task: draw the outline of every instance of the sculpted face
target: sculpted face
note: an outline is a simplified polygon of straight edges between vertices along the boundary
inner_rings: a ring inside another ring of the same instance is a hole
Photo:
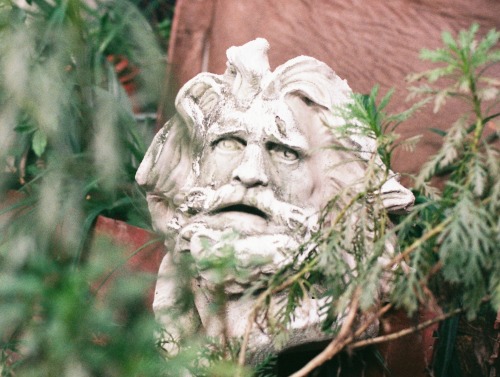
[[[207,133],[207,143],[203,151],[201,162],[201,173],[199,179],[200,185],[210,185],[217,188],[224,184],[242,185],[247,188],[258,188],[270,190],[276,193],[279,200],[309,206],[314,189],[312,170],[308,156],[311,146],[306,132],[298,126],[294,116],[290,109],[277,103],[266,104],[275,108],[264,109],[260,101],[245,112],[237,112],[226,117],[216,120]],[[302,181],[302,185],[292,185],[288,183]]]
[[[343,124],[343,120],[335,117],[330,109],[350,102],[351,89],[329,67],[313,58],[301,57],[290,60],[271,73],[267,59],[268,41],[258,39],[240,47],[233,47],[228,50],[228,68],[224,75],[199,74],[182,88],[176,99],[177,115],[168,122],[155,138],[136,175],[137,181],[146,189],[154,227],[166,236],[167,253],[160,268],[154,305],[159,320],[173,339],[201,331],[218,337],[223,331],[230,336],[242,336],[254,299],[243,295],[246,288],[261,275],[272,274],[294,256],[300,245],[307,241],[318,226],[318,216],[332,196],[347,188],[353,192],[362,180],[365,170],[364,155],[373,156],[375,147],[362,136],[354,136],[349,140],[337,140],[329,127],[334,128]],[[188,253],[192,255],[199,273],[193,282],[195,311],[178,314],[175,307],[178,288],[175,272],[179,257]],[[291,323],[292,331],[289,346],[321,340],[319,307],[321,303],[312,298]],[[205,258],[220,256],[228,242],[234,251],[237,267],[248,271],[246,277],[226,275],[222,279],[201,263]],[[381,195],[387,195],[386,207],[392,209],[407,208],[414,201],[411,193],[391,178],[382,186]],[[215,317],[210,310],[217,284],[222,284],[227,295],[226,318]],[[255,350],[270,349],[272,341],[264,331],[254,331],[250,343]],[[346,151],[331,149],[331,145],[343,146]],[[347,149],[360,150],[356,158]]]
[[[324,145],[314,135],[321,133],[320,124],[315,124],[311,115],[321,110],[301,96],[289,96],[284,100],[255,98],[249,106],[238,109],[238,104],[232,99],[218,111],[209,124],[199,152],[199,173],[195,176],[193,185],[185,195],[178,195],[190,216],[183,214],[175,219],[181,226],[175,249],[178,253],[190,252],[197,260],[210,255],[207,244],[216,249],[216,244],[231,232],[237,232],[238,238],[233,245],[242,267],[248,268],[248,261],[255,257],[268,259],[266,265],[255,268],[251,276],[275,272],[309,236],[316,228],[318,215],[324,203],[318,166],[318,152]],[[227,293],[242,293],[249,283],[240,279],[236,282],[229,276],[225,281]],[[209,273],[200,270],[200,286],[209,289],[214,288]],[[310,119],[302,119],[301,113],[307,113]]]
[[[246,192],[241,199],[232,198],[226,203],[222,202],[216,210],[220,214],[228,214],[236,211],[240,220],[233,223],[235,229],[250,223],[260,226],[259,233],[268,233],[273,230],[269,226],[283,226],[292,224],[283,224],[283,219],[276,218],[280,205],[290,204],[298,208],[290,207],[290,215],[301,212],[304,217],[319,211],[319,207],[314,194],[317,186],[310,154],[311,150],[316,147],[304,128],[299,126],[293,113],[289,107],[275,101],[258,101],[246,111],[237,111],[232,114],[223,114],[209,127],[200,159],[200,173],[196,181],[196,186],[218,190],[224,187]],[[270,198],[274,199],[272,203],[262,203]]]

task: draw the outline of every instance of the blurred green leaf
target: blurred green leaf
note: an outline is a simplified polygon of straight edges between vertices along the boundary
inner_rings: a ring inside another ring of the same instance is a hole
[[[44,153],[47,146],[47,135],[41,130],[39,129],[34,132],[32,142],[32,146],[33,150],[38,157],[41,157],[43,153]]]

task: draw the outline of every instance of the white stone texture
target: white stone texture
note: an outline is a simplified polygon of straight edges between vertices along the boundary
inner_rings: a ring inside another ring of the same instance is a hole
[[[339,138],[334,131],[345,122],[331,110],[349,103],[352,93],[346,81],[341,79],[325,64],[313,58],[304,56],[297,57],[270,71],[267,55],[269,45],[265,39],[257,39],[239,47],[231,47],[227,52],[227,71],[222,75],[201,73],[183,86],[176,99],[177,113],[155,137],[136,175],[137,182],[145,188],[155,229],[166,236],[167,254],[160,268],[154,304],[154,310],[160,322],[175,340],[199,332],[218,337],[224,331],[231,337],[242,337],[255,298],[243,292],[262,275],[270,275],[296,255],[298,246],[307,241],[318,228],[318,216],[332,196],[343,191],[346,201],[361,190],[368,160],[381,164],[376,154],[374,141],[360,133],[348,138]],[[286,347],[325,339],[319,328],[321,320],[319,299],[308,298],[298,310],[290,326],[290,336]],[[192,255],[199,273],[192,283],[195,295],[194,311],[180,314],[176,308],[179,280],[176,269],[181,257],[188,253]],[[413,204],[413,194],[398,183],[396,175],[391,172],[379,191],[383,205],[390,211],[407,211]],[[207,258],[221,258],[231,249],[237,261],[236,269],[246,273],[222,276],[204,265]],[[250,341],[250,349],[255,353],[270,352],[273,341],[265,326],[254,326]],[[215,291],[222,285],[227,296],[225,315],[211,311]],[[165,345],[169,352],[175,352],[175,344]],[[279,305],[280,298],[276,297],[274,306]],[[345,150],[328,148],[333,145]]]

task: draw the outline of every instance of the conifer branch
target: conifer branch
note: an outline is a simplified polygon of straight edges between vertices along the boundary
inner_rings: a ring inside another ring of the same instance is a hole
[[[406,258],[410,254],[428,240],[442,232],[450,222],[451,222],[452,218],[448,218],[430,230],[421,237],[416,239],[413,243],[387,263],[384,267],[385,270],[389,270]]]

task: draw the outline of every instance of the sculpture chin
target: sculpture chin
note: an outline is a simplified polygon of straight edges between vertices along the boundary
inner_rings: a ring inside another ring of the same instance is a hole
[[[256,297],[245,291],[260,278],[273,275],[282,267],[297,257],[296,251],[306,240],[288,227],[274,224],[263,215],[250,209],[247,213],[231,208],[212,214],[194,216],[191,222],[181,230],[177,249],[191,254],[197,267],[197,277],[194,283],[195,305],[203,327],[208,336],[217,337],[224,333],[233,338],[240,338],[244,336],[250,314],[254,308]],[[326,304],[325,300],[309,297],[296,309],[292,321],[288,324],[290,336],[286,342],[280,345],[279,351],[331,339],[332,335],[325,335],[321,328],[326,315],[321,313]],[[253,326],[249,339],[249,362],[258,363],[269,354],[277,351],[276,342],[271,327],[266,324],[267,319],[260,318],[261,326]],[[205,258],[223,258],[229,249],[233,252],[237,265],[236,269],[242,273],[237,275],[225,274],[223,281],[217,271],[203,268]],[[226,301],[224,309],[225,316],[213,316],[214,293],[222,286],[226,296]],[[276,318],[287,301],[286,292],[272,297],[273,303],[269,318]],[[232,224],[229,229],[226,224]]]
[[[270,275],[276,273],[279,268],[293,260],[294,252],[306,240],[295,235],[283,226],[273,224],[258,216],[251,214],[242,215],[238,213],[226,212],[214,215],[209,215],[210,225],[206,225],[207,216],[203,216],[186,226],[180,231],[174,253],[178,255],[184,253],[189,252],[193,258],[201,278],[202,285],[210,290],[215,290],[214,285],[224,285],[224,290],[229,294],[242,294],[249,284],[261,275]],[[234,264],[239,276],[227,274],[222,282],[210,278],[215,272],[205,266],[207,260],[215,257],[234,258]],[[229,222],[233,225],[231,227],[223,226]]]

